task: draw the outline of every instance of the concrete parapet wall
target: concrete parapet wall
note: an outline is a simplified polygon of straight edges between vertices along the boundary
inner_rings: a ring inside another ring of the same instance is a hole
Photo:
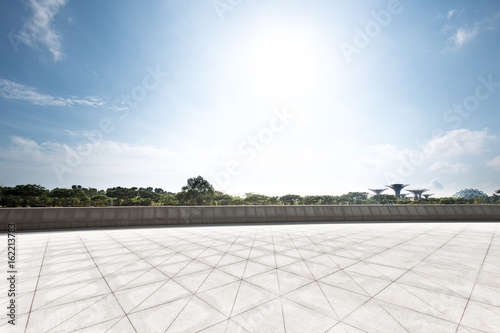
[[[16,223],[16,230],[33,230],[139,226],[242,223],[311,222],[357,222],[428,221],[500,221],[500,205],[359,205],[321,206],[316,206],[174,206],[152,207],[93,207],[71,208],[0,208],[0,231],[5,232],[9,223]]]

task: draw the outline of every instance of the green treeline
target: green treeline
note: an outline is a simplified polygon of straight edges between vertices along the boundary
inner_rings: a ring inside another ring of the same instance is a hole
[[[393,195],[376,195],[368,198],[368,192],[351,192],[341,195],[315,195],[303,196],[291,194],[280,196],[269,196],[253,193],[248,193],[243,197],[233,196],[214,190],[212,185],[200,176],[188,179],[187,185],[182,188],[181,192],[175,193],[158,188],[116,187],[100,190],[73,185],[71,189],[63,188],[57,188],[49,190],[39,185],[18,185],[14,187],[0,187],[0,206],[5,207],[73,207],[96,206],[150,206],[203,205],[337,205],[368,204],[500,204],[500,190],[491,196],[483,198],[473,198],[469,199],[448,197],[442,198],[432,198],[415,201],[408,199],[398,199]]]

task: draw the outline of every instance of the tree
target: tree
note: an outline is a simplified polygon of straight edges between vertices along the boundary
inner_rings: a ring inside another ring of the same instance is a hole
[[[110,198],[103,194],[98,194],[98,195],[91,197],[91,202],[92,206],[109,206],[110,204]]]
[[[324,195],[323,197],[322,195],[321,204],[324,205],[332,205],[337,203],[338,201],[336,196],[328,195]]]
[[[66,198],[71,199],[73,196],[73,190],[64,188],[53,188],[55,189],[51,190],[49,196],[55,198]]]
[[[245,204],[252,205],[268,205],[269,203],[269,197],[268,197],[264,195],[252,193],[246,193],[245,199],[244,200]]]
[[[365,204],[368,196],[368,192],[350,192],[346,194],[343,194],[340,198],[341,202],[345,204]]]
[[[303,197],[303,204],[306,205],[317,205],[322,203],[322,196],[316,195],[309,195]]]
[[[369,201],[370,203],[385,204],[393,204],[397,203],[398,200],[396,196],[392,195],[384,194],[378,194],[380,195],[375,195],[370,198]]]
[[[99,195],[99,191],[95,188],[94,188],[88,187],[90,188],[82,188],[83,191],[87,196],[92,198],[93,197]]]
[[[160,205],[165,206],[174,206],[179,204],[179,202],[175,195],[171,193],[165,193],[161,195],[159,202]]]
[[[195,178],[189,178],[187,182],[187,186],[182,187],[182,192],[177,193],[177,198],[181,204],[192,205],[212,205],[215,195],[214,187],[206,180],[203,177],[199,176]]]
[[[81,186],[77,186],[79,187],[72,187],[73,197],[79,199],[84,199],[88,196],[87,195],[84,190],[83,190]]]
[[[269,204],[272,205],[281,205],[281,201],[280,203],[279,198],[278,196],[271,196],[273,197],[269,197]]]
[[[6,196],[10,196],[14,199],[15,205],[32,206],[39,206],[44,205],[45,198],[49,191],[43,187],[39,185],[31,184],[26,185],[17,185],[12,188],[6,188],[5,193]],[[16,199],[12,197],[18,197]]]
[[[155,193],[159,194],[163,194],[166,192],[161,188],[155,188],[154,191]]]
[[[106,191],[106,196],[111,197],[109,198],[114,198],[126,200],[130,200],[137,197],[137,188],[131,188],[116,187],[112,188],[108,188]]]
[[[233,197],[227,194],[225,194],[219,191],[215,191],[214,198],[214,204],[217,205],[233,205]]]
[[[451,197],[443,197],[445,198],[440,198],[439,201],[440,204],[455,204],[455,198]]]
[[[147,189],[143,190],[139,190],[138,193],[138,198],[137,198],[141,206],[142,205],[148,205],[146,206],[153,205],[161,200],[160,199],[160,194],[150,191]]]
[[[13,188],[10,188],[10,194],[25,197],[34,197],[41,196],[47,194],[48,191],[43,187],[39,185],[31,184],[27,184],[29,185],[17,185]]]
[[[283,202],[284,205],[293,205],[300,204],[301,200],[302,199],[300,195],[288,194],[284,196],[282,196],[279,198],[281,202]]]
[[[490,203],[495,204],[500,204],[500,190],[495,191],[491,197]]]

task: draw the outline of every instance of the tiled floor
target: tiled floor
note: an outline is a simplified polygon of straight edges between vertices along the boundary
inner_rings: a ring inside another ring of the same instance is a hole
[[[30,233],[17,233],[17,326],[8,325],[6,314],[1,315],[0,332],[327,332],[500,332],[500,230],[497,223],[397,224],[373,224],[333,224],[182,227]],[[6,234],[1,234],[2,251],[0,263],[6,277],[7,267]],[[3,312],[7,303],[7,278],[0,278],[0,296]]]

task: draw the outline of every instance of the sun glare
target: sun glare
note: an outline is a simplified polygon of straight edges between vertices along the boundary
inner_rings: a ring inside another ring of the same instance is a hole
[[[249,68],[252,86],[257,94],[266,97],[284,98],[305,96],[311,88],[316,72],[315,68],[316,64],[314,55],[310,41],[299,35],[292,33],[277,32],[277,33],[268,34],[257,41],[251,53]]]

